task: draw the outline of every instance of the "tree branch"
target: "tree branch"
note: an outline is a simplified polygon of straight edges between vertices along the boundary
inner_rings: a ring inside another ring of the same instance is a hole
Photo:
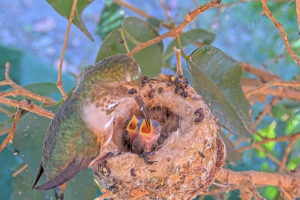
[[[300,66],[300,60],[299,58],[293,50],[290,44],[289,43],[288,39],[283,26],[278,22],[269,9],[267,5],[267,0],[261,0],[264,13],[266,14],[273,23],[277,29],[278,29],[280,33],[284,43],[287,51],[295,61],[298,66]]]
[[[57,83],[56,82],[57,87],[61,93],[64,100],[68,99],[67,98],[67,95],[63,87],[63,84],[61,79],[62,77],[62,69],[63,65],[64,57],[65,52],[68,39],[70,31],[71,26],[73,21],[75,12],[76,10],[77,0],[73,0],[73,2],[68,24],[67,29],[65,36],[63,47],[60,59],[59,68]]]
[[[164,34],[150,40],[146,42],[141,43],[137,43],[137,44],[133,50],[128,53],[128,56],[132,56],[141,50],[162,40],[168,37],[176,37],[182,32],[183,28],[187,26],[190,22],[194,20],[197,16],[205,11],[210,8],[216,7],[219,5],[220,1],[212,1],[208,3],[198,7],[194,10],[189,13],[185,18],[184,22],[172,29],[168,32]]]
[[[28,97],[28,98],[37,100],[45,105],[51,105],[56,104],[56,101],[51,98],[42,96],[27,90],[17,84],[13,81],[11,79],[9,75],[10,65],[10,63],[8,62],[6,63],[5,76],[5,80],[0,82],[0,86],[8,85],[15,89],[11,91],[0,92],[0,97],[4,97],[11,96],[15,97],[19,95]]]
[[[0,152],[4,149],[8,142],[11,143],[12,143],[13,139],[16,126],[21,114],[21,108],[19,108],[23,105],[21,104],[24,104],[26,100],[24,100],[19,103],[18,109],[15,115],[13,124],[9,133],[7,137],[5,138],[0,147]]]
[[[53,119],[54,115],[53,113],[42,108],[34,104],[29,103],[26,101],[27,103],[22,104],[20,108],[21,108],[30,112],[32,112],[45,117],[51,119]],[[1,97],[0,98],[0,103],[15,107],[18,107],[20,103],[19,101],[14,100]]]
[[[216,179],[222,183],[226,184],[229,188],[226,189],[227,191],[241,188],[242,186],[241,184],[250,179],[254,186],[257,187],[261,187],[267,185],[276,186],[278,187],[285,192],[287,192],[294,198],[299,197],[300,195],[300,190],[299,186],[300,182],[300,173],[298,169],[293,173],[284,175],[282,174],[277,173],[273,173],[254,171],[235,172],[231,170],[227,169],[221,169],[216,175]]]
[[[262,85],[252,90],[246,92],[246,97],[248,98],[253,94],[261,92],[271,87],[277,86],[288,87],[300,87],[300,82],[294,81],[289,81],[275,80],[276,81],[272,81]]]

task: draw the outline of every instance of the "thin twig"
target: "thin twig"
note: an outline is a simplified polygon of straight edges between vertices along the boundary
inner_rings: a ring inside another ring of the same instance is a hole
[[[13,124],[9,133],[7,137],[5,138],[0,147],[0,152],[4,149],[8,142],[11,143],[12,143],[14,135],[15,130],[17,123],[20,118],[21,112],[21,107],[23,103],[24,105],[24,101],[27,101],[25,100],[19,103],[18,109],[15,115]]]
[[[273,97],[273,98],[269,104],[265,106],[265,108],[259,115],[251,126],[252,133],[253,131],[254,133],[254,131],[256,127],[266,115],[267,115],[271,112],[273,107],[279,102],[280,98],[276,97]]]
[[[152,16],[145,12],[126,2],[122,0],[113,0],[115,3],[121,6],[128,8],[130,10],[131,10],[141,16],[145,18],[149,18],[152,17]]]
[[[246,95],[247,99],[248,98],[253,94],[258,93],[262,91],[271,87],[277,86],[292,87],[300,87],[300,82],[292,81],[289,82],[280,80],[274,80],[276,81],[269,82],[256,88],[252,90],[247,92]]]
[[[64,100],[68,99],[67,98],[67,95],[63,87],[63,84],[61,79],[62,77],[62,70],[64,58],[66,47],[70,31],[71,26],[73,21],[75,12],[76,10],[77,0],[73,0],[73,2],[68,24],[63,45],[63,48],[60,59],[59,68],[57,83],[56,82],[57,87],[61,93]]]
[[[287,159],[288,161],[288,156],[289,156],[294,144],[296,141],[296,140],[294,137],[289,143],[285,150],[285,152],[281,160],[281,163],[279,167],[278,171],[280,174],[286,165]]]
[[[260,78],[263,83],[276,80],[282,80],[278,76],[270,72],[259,68],[252,65],[248,63],[243,62],[239,62],[239,64],[242,68],[245,71],[253,74]]]
[[[297,18],[299,31],[300,34],[300,0],[296,0],[296,8]]]
[[[254,142],[250,147],[250,145],[236,149],[240,152],[242,152],[248,149],[255,147],[260,146],[267,143],[274,141],[280,142],[294,140],[300,139],[300,132],[296,133],[292,135],[287,135],[274,138],[264,139],[263,141],[259,142]]]
[[[28,97],[28,98],[37,100],[38,101],[39,101],[45,105],[51,105],[56,104],[56,101],[51,98],[42,96],[27,90],[17,84],[10,78],[9,73],[10,67],[10,63],[8,62],[6,63],[5,76],[5,80],[0,82],[0,86],[7,85],[8,85],[15,89],[11,91],[0,92],[0,96],[4,97],[11,96],[15,97],[19,95]]]
[[[277,165],[280,166],[281,162],[274,156],[270,153],[260,146],[258,146],[254,147],[254,148],[264,153],[266,156],[267,157]],[[287,168],[284,169],[288,170]]]
[[[183,76],[183,72],[181,64],[181,51],[174,46],[173,48],[173,52],[174,51],[176,55],[177,65],[177,76]]]
[[[162,1],[164,0],[159,0],[159,1],[167,16],[169,21],[173,23],[174,25],[175,23],[173,19],[172,19],[171,15],[164,2]]]
[[[36,100],[40,102],[44,105],[52,105],[57,103],[56,101],[51,98],[42,96],[35,93],[29,91],[22,88],[18,88],[20,89],[15,89],[11,91],[9,91],[1,92],[0,95],[2,97],[6,97],[11,96],[15,97],[19,95],[28,97],[28,98]]]
[[[13,174],[12,176],[15,178],[15,177],[25,170],[28,166],[26,163],[24,166],[14,173]]]
[[[50,119],[53,119],[54,115],[53,113],[38,106],[34,104],[30,103],[29,103],[26,101],[28,103],[21,105],[20,109],[21,108],[30,112],[32,112]],[[20,102],[20,101],[9,99],[1,97],[0,98],[0,103],[15,107],[17,108],[19,106]]]
[[[183,28],[187,26],[190,22],[194,20],[197,16],[205,11],[210,8],[216,7],[219,5],[220,1],[212,1],[208,3],[198,7],[194,10],[189,13],[185,18],[184,22],[172,29],[168,32],[164,34],[150,40],[146,42],[140,43],[138,43],[132,51],[128,53],[128,56],[132,56],[141,50],[162,40],[168,37],[176,37],[182,32]]]
[[[277,29],[278,29],[280,33],[284,43],[287,51],[295,61],[298,66],[300,66],[300,60],[296,53],[293,50],[288,40],[287,35],[285,32],[284,27],[278,22],[269,9],[267,5],[267,0],[261,0],[264,13],[266,14],[273,23]]]
[[[115,3],[128,9],[145,18],[154,18],[154,17],[147,13],[143,11],[128,3],[122,0],[113,0]],[[166,23],[162,23],[162,27],[163,26],[168,29],[169,29],[173,28],[173,26]]]
[[[11,79],[9,75],[10,66],[11,66],[9,62],[6,62],[5,65],[6,69],[5,67],[5,80],[0,82],[0,86],[6,85],[10,85],[12,87],[16,89],[18,89],[21,87],[18,85],[13,81]]]

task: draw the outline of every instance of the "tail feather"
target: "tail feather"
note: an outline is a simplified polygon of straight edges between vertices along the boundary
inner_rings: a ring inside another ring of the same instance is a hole
[[[63,184],[72,178],[76,175],[83,169],[87,169],[90,162],[90,159],[82,156],[80,157],[77,156],[59,175],[52,179],[36,187],[35,189],[40,190],[45,190],[52,189],[59,186]]]
[[[37,173],[32,187],[32,191],[34,189],[40,178],[44,171],[42,164],[41,162]]]

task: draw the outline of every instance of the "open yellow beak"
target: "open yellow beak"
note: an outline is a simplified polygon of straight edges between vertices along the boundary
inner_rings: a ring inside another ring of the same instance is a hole
[[[131,119],[126,128],[126,129],[129,133],[131,132],[135,132],[137,130],[138,126],[138,120],[134,114]]]
[[[147,126],[147,124],[145,120],[143,120],[139,130],[139,134],[143,135],[144,136],[150,136],[152,134],[153,130],[153,126],[150,120],[150,126]]]

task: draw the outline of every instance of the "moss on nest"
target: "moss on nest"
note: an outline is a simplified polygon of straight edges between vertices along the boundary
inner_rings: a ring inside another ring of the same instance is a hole
[[[213,116],[201,97],[196,93],[192,87],[188,86],[186,79],[182,77],[177,78],[173,76],[163,75],[156,79],[143,78],[142,82],[143,86],[141,92],[142,97],[149,110],[150,118],[158,121],[161,125],[162,129],[157,148],[155,148],[149,164],[139,155],[130,151],[124,143],[123,134],[129,118],[134,115],[142,117],[142,113],[136,103],[132,98],[124,99],[116,109],[115,116],[113,141],[102,151],[118,153],[101,163],[94,169],[94,173],[97,180],[107,192],[111,193],[113,199],[191,199],[202,192],[207,190],[208,186],[213,183],[217,171],[222,167],[225,155],[224,145],[218,134],[219,130]]]

